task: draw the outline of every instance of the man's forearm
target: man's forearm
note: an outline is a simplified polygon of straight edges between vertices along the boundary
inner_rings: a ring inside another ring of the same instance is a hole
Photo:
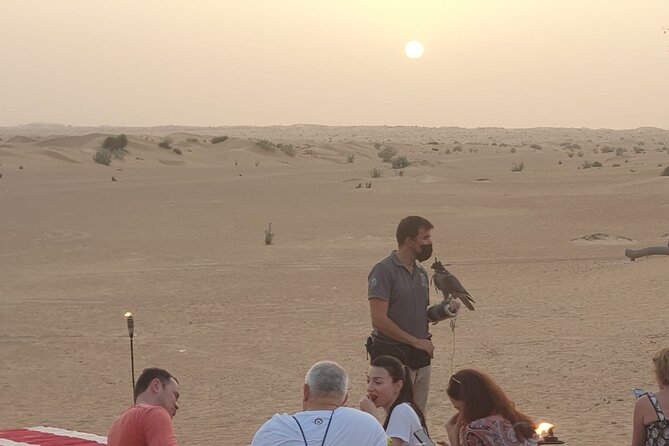
[[[380,332],[385,335],[397,341],[410,345],[414,346],[419,339],[416,337],[405,331],[389,318],[386,317],[381,320],[373,321],[373,327]]]

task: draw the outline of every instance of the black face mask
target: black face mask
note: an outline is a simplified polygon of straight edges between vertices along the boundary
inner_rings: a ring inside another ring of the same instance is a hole
[[[428,259],[432,256],[433,248],[432,244],[428,244],[426,245],[420,245],[420,252],[416,255],[416,259],[420,262],[422,262]]]

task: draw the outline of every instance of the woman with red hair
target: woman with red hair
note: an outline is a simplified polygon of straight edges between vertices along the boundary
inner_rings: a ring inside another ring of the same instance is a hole
[[[451,446],[533,446],[537,444],[535,436],[535,426],[530,418],[515,409],[514,404],[491,378],[482,372],[470,369],[465,369],[457,372],[450,378],[447,393],[454,407],[458,412],[447,422],[446,427]],[[446,446],[445,442],[438,443]]]

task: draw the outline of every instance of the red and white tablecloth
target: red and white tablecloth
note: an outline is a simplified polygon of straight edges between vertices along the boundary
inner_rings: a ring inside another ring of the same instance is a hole
[[[107,439],[106,437],[93,434],[43,426],[20,429],[0,430],[0,446],[93,446],[106,445]]]

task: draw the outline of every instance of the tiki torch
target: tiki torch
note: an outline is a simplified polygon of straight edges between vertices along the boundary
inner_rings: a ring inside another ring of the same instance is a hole
[[[539,439],[538,445],[545,445],[564,444],[564,441],[559,440],[557,436],[554,435],[553,430],[555,426],[553,424],[545,422],[541,422],[535,430],[535,431]]]
[[[133,402],[135,401],[134,394],[135,381],[134,368],[134,351],[133,347],[134,327],[134,320],[131,312],[126,312],[124,316],[126,317],[130,344],[131,368],[132,382],[133,398]]]

